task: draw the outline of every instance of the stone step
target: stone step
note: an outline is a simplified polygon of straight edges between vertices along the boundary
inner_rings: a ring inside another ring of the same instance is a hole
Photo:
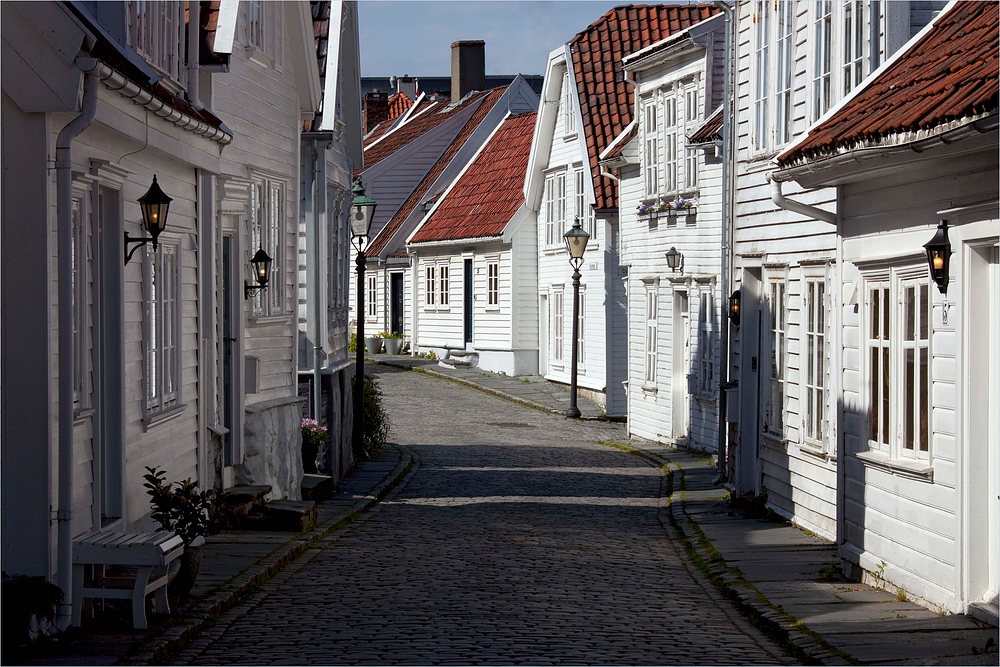
[[[263,516],[263,509],[265,498],[272,490],[271,485],[249,485],[231,487],[222,492],[220,500],[220,520],[223,527],[231,529],[240,529],[244,530],[258,528]]]
[[[301,484],[301,493],[303,500],[310,500],[316,502],[320,502],[332,496],[335,491],[335,487],[331,476],[316,474],[304,474]]]
[[[316,502],[310,501],[276,500],[268,502],[265,506],[265,513],[268,530],[284,531],[305,532],[314,528],[317,520]]]

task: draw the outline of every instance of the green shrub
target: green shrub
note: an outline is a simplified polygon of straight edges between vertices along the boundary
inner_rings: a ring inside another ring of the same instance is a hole
[[[191,545],[196,538],[203,536],[215,529],[215,494],[214,490],[198,491],[198,484],[190,478],[176,483],[176,491],[173,483],[165,483],[166,473],[156,467],[146,467],[148,474],[144,475],[146,490],[151,499],[152,517],[165,530],[172,531],[181,537],[185,545]]]
[[[357,349],[357,335],[353,333],[349,340],[348,345],[348,352],[352,353],[356,353]]]
[[[370,375],[365,375],[364,382],[364,422],[363,435],[364,457],[373,459],[387,442],[390,430],[390,420],[383,404],[383,394],[378,380]]]

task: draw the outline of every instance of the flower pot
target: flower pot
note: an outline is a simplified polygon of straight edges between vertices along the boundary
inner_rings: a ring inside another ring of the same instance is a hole
[[[366,350],[368,354],[373,355],[378,354],[381,350],[382,343],[382,339],[378,337],[366,337],[365,342]]]
[[[194,543],[198,546],[186,545],[184,551],[181,556],[170,563],[167,571],[168,583],[168,592],[175,597],[187,596],[195,584],[200,567],[202,547],[204,543],[204,538],[197,538]]]
[[[403,339],[399,338],[393,339],[386,338],[388,339],[384,339],[384,343],[386,354],[391,355],[398,355],[403,344]]]

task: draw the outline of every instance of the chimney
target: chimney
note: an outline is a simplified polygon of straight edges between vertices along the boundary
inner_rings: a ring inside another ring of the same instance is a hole
[[[415,100],[417,96],[418,85],[416,79],[405,73],[402,77],[397,77],[395,82],[396,84],[396,92],[406,94],[411,100]]]
[[[363,117],[363,134],[367,134],[378,124],[388,119],[389,113],[388,94],[377,91],[364,94],[362,111]]]
[[[458,41],[451,44],[451,102],[457,102],[472,90],[485,90],[485,42],[481,40],[474,40],[470,41]]]

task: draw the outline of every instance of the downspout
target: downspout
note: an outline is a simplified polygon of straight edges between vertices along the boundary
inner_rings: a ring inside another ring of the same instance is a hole
[[[189,0],[188,5],[187,67],[187,97],[192,107],[200,111],[203,107],[200,97],[200,0]]]
[[[312,204],[311,209],[313,220],[313,290],[315,314],[314,321],[313,382],[313,416],[319,422],[322,408],[322,382],[320,361],[322,324],[321,255],[321,225],[318,207],[319,203],[319,180],[318,153],[317,140],[310,141],[311,151]]]
[[[72,228],[72,143],[92,122],[96,115],[100,79],[96,71],[99,62],[92,58],[77,58],[76,65],[85,72],[83,98],[80,115],[65,126],[59,134],[56,143],[57,203],[58,358],[60,371],[58,381],[58,508],[56,516],[58,525],[58,554],[57,558],[58,584],[64,594],[56,626],[63,630],[70,625],[72,613],[72,566],[73,449],[73,370],[74,364],[73,335]]]
[[[823,221],[833,225],[837,225],[837,214],[820,208],[785,198],[782,192],[782,181],[775,180],[770,173],[767,178],[771,185],[771,198],[774,204],[780,208],[794,212],[809,218]]]
[[[721,248],[720,287],[720,344],[718,420],[717,474],[712,483],[719,485],[726,479],[728,422],[727,417],[727,388],[729,384],[729,335],[730,325],[726,320],[724,305],[728,299],[731,281],[730,242],[730,229],[734,224],[732,210],[733,169],[732,164],[733,152],[732,148],[733,140],[732,68],[735,21],[733,9],[727,2],[716,0],[716,6],[725,13],[724,52],[724,83],[722,195],[721,199],[722,215],[720,244]]]

